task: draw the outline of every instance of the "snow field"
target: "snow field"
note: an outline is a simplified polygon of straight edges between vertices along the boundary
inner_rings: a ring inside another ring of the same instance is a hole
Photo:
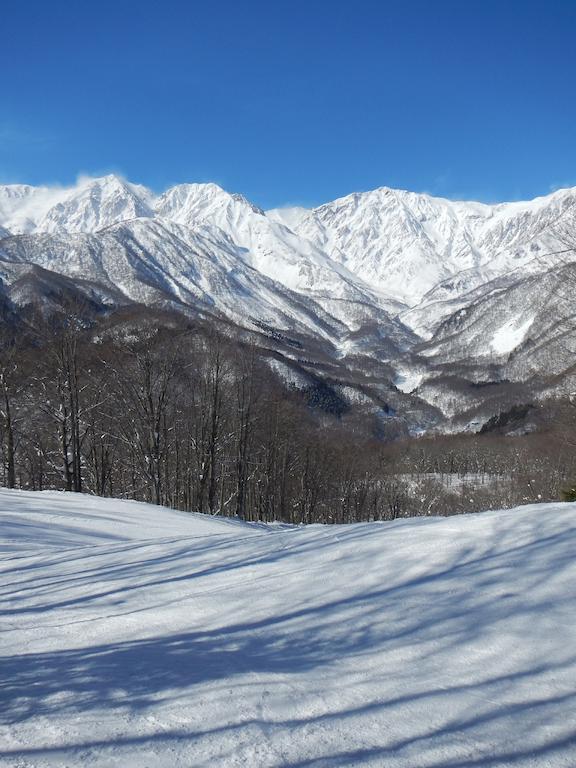
[[[0,491],[0,766],[124,766],[398,766],[428,768],[491,766],[576,766],[576,514],[571,504],[540,505],[478,515],[328,527],[260,526],[179,513],[148,505],[67,494]]]

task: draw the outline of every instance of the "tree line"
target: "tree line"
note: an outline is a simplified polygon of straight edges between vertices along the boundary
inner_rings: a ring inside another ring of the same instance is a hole
[[[0,442],[2,482],[6,487],[36,490],[55,489],[146,501],[187,511],[235,516],[247,520],[336,523],[388,519],[419,514],[445,514],[557,497],[560,487],[572,471],[571,454],[559,456],[557,441],[540,450],[536,441],[491,436],[443,437],[389,442],[343,423],[338,413],[280,382],[254,342],[243,342],[215,327],[200,323],[146,324],[96,323],[77,310],[45,317],[37,315],[23,326],[3,325],[0,341]]]

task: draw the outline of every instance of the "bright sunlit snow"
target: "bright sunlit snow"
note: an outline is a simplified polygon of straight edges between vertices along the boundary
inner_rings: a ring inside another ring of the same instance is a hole
[[[506,354],[510,352],[518,346],[523,341],[526,334],[533,322],[533,318],[529,318],[523,322],[519,322],[517,318],[513,318],[504,325],[495,333],[491,343],[492,349],[499,354]]]
[[[574,766],[576,762],[576,511],[570,504],[543,505],[458,517],[310,528],[265,527],[178,513],[151,506],[51,492],[31,493],[0,491],[0,596],[2,607],[0,765],[24,768],[51,766],[121,766],[125,768],[189,766],[372,766],[433,768],[491,766]]]
[[[397,388],[403,392],[410,393],[417,389],[423,378],[423,373],[420,371],[407,368],[403,368],[399,366],[394,383]]]

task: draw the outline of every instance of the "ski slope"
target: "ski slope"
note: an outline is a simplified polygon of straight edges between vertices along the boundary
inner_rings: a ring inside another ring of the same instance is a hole
[[[216,766],[293,766],[299,768],[358,765],[415,768],[474,768],[478,766],[575,766],[576,760],[576,507],[568,504],[540,505],[478,515],[328,527],[267,527],[174,512],[149,505],[50,492],[34,493],[1,490],[0,499],[0,767],[91,766],[134,768]]]

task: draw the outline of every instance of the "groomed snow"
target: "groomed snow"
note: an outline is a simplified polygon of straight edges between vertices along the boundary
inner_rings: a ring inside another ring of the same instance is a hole
[[[576,507],[567,504],[541,505],[469,516],[328,527],[291,528],[248,525],[174,512],[146,505],[62,494],[0,491],[0,586],[2,643],[0,653],[0,765],[22,768],[81,765],[132,768],[218,766],[374,766],[422,768],[475,768],[479,766],[575,766],[576,762]]]

